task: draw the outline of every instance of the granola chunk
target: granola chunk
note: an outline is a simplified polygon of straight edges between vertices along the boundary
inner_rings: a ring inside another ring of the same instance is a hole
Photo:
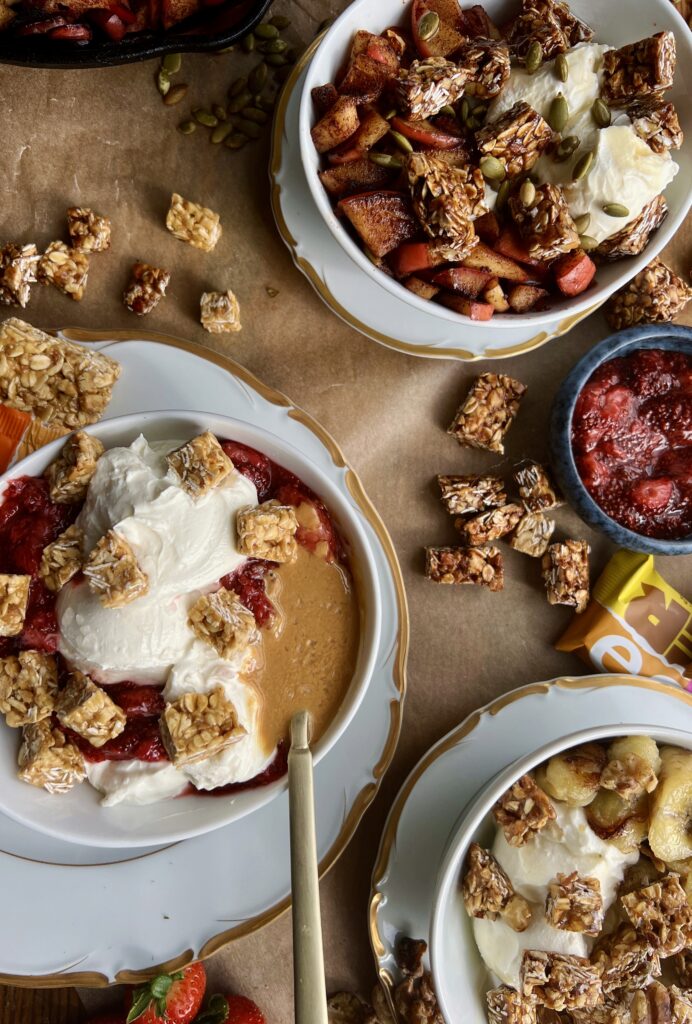
[[[60,730],[52,727],[50,719],[45,719],[34,724],[27,725],[24,729],[18,757],[18,779],[34,786],[44,788],[51,794],[63,794],[69,791],[87,776],[83,756],[76,746],[70,742]]]
[[[102,747],[106,742],[115,738],[123,732],[127,721],[125,713],[111,698],[107,693],[87,676],[77,671],[71,674],[65,687],[60,693],[56,705],[56,714],[62,725],[88,740],[91,745],[97,748]]]
[[[488,1024],[538,1024],[537,1008],[536,1004],[524,998],[521,993],[506,985],[496,989],[489,990],[486,995],[488,1018]]]
[[[504,454],[503,438],[509,429],[518,411],[520,402],[527,387],[509,376],[490,373],[483,373],[477,378],[456,415],[448,431],[460,444]]]
[[[621,897],[623,907],[629,919],[638,932],[652,945],[663,958],[675,955],[692,946],[692,909],[687,900],[687,895],[680,881],[680,876],[671,872],[659,881]]]
[[[528,512],[535,512],[544,511],[556,508],[563,504],[564,500],[550,476],[546,468],[536,461],[527,461],[517,468],[513,475],[519,489],[519,494]]]
[[[534,203],[526,206],[519,195],[510,197],[509,206],[515,225],[531,256],[542,261],[550,261],[579,247],[579,236],[565,199],[562,189],[555,185],[547,183],[536,188]]]
[[[502,555],[497,547],[479,548],[456,548],[448,547],[438,548],[428,547],[426,551],[426,577],[433,582],[444,584],[471,584],[485,586],[492,591],[502,590],[504,586],[504,571]]]
[[[149,584],[147,575],[139,566],[135,556],[128,542],[110,529],[98,542],[87,558],[83,571],[92,592],[97,595],[102,605],[108,608],[117,608],[128,604],[147,593]]]
[[[359,996],[354,993],[342,991],[330,995],[327,1001],[327,1018],[328,1024],[379,1024],[378,1016],[374,1009]]]
[[[461,534],[465,543],[471,546],[476,546],[492,542],[510,533],[517,525],[524,515],[524,510],[522,506],[517,504],[508,504],[501,507],[486,511],[465,519],[456,519],[454,524]]]
[[[644,207],[638,217],[626,224],[624,228],[602,241],[595,251],[596,255],[608,261],[616,260],[628,256],[639,255],[645,249],[651,235],[661,224],[667,215],[668,209],[664,195],[656,197]]]
[[[684,138],[676,110],[672,102],[663,102],[658,94],[650,98],[639,100],[630,107],[627,112],[635,131],[649,146],[654,152],[663,153],[672,149],[677,149],[681,148]]]
[[[43,551],[39,571],[44,584],[51,592],[56,593],[83,568],[83,530],[74,523],[64,531],[51,543]]]
[[[676,63],[675,37],[671,31],[664,31],[617,49],[606,51],[603,56],[602,92],[605,100],[615,106],[627,105],[633,101],[665,90],[672,87]]]
[[[400,68],[396,82],[396,96],[402,108],[408,117],[419,120],[433,117],[446,105],[454,104],[463,94],[468,74],[466,68],[442,57],[435,56],[422,60],[414,60],[408,68]]]
[[[231,460],[226,454],[216,437],[208,430],[167,455],[167,462],[180,481],[181,488],[194,499],[199,499],[222,482],[234,468]]]
[[[598,935],[603,927],[604,913],[600,882],[597,878],[581,876],[575,871],[568,875],[559,873],[549,885],[546,903],[546,918],[552,927],[566,931],[583,933],[594,936]]]
[[[674,985],[668,990],[670,999],[670,1005],[672,1020],[672,1024],[692,1024],[692,991],[688,991],[682,990]],[[633,1020],[633,1024],[639,1023]]]
[[[210,209],[185,199],[177,193],[173,193],[169,210],[166,219],[166,227],[175,237],[187,243],[206,252],[211,252],[215,247],[222,233],[219,215]]]
[[[428,945],[424,941],[401,937],[397,943],[396,952],[397,963],[403,975],[403,980],[394,988],[393,1001],[402,1024],[445,1024],[437,1002],[430,972],[424,968],[422,959]]]
[[[660,259],[656,258],[634,277],[628,284],[613,295],[606,304],[605,313],[608,323],[615,331],[641,323],[664,323],[672,321],[681,313],[692,296],[692,288],[665,265]]]
[[[559,0],[523,0],[522,12],[512,23],[507,36],[513,58],[524,62],[532,42],[541,43],[544,58],[549,59],[570,49],[581,42],[590,41],[595,33],[588,25],[574,16],[570,10],[568,4]]]
[[[45,473],[49,486],[51,500],[61,504],[72,504],[82,502],[85,498],[90,481],[96,469],[97,462],[105,450],[103,444],[96,438],[83,431],[78,431],[67,439],[57,458],[50,464]]]
[[[522,958],[521,975],[521,991],[525,998],[534,999],[540,1004],[559,1012],[575,1008],[584,1008],[597,1005],[602,999],[602,991],[601,980],[596,970],[588,959],[577,956],[534,950],[525,950]]]
[[[513,549],[535,558],[543,556],[547,550],[556,525],[555,521],[549,518],[542,512],[530,512],[523,516],[509,542]]]
[[[575,608],[578,613],[583,612],[588,604],[589,596],[589,545],[584,541],[568,540],[551,544],[543,558],[542,564],[543,576],[549,604],[563,604]]]
[[[9,242],[0,249],[0,305],[17,305],[25,309],[30,297],[30,286],[37,281],[37,268],[40,257],[34,244],[18,245]]]
[[[518,932],[524,931],[531,921],[532,913],[529,904],[523,897],[516,894],[510,880],[493,855],[480,847],[479,843],[473,843],[469,850],[466,868],[462,883],[462,892],[465,906],[469,917],[494,920],[500,917],[514,930]]]
[[[645,989],[638,990],[634,994],[629,1008],[631,1024],[683,1024],[686,1018],[673,1015],[671,992],[662,984],[658,982],[654,982]]]
[[[536,783],[532,776],[526,774],[516,781],[498,801],[493,808],[493,816],[503,831],[506,840],[510,846],[517,847],[523,846],[536,834],[557,817],[554,806],[546,794]]]
[[[242,326],[240,320],[240,309],[238,299],[230,289],[225,292],[203,292],[200,301],[201,312],[200,317],[202,326],[210,333],[218,334],[239,332]]]
[[[481,157],[491,155],[502,162],[508,176],[527,172],[531,169],[552,140],[553,132],[545,120],[531,107],[525,101],[519,101],[507,111],[497,120],[484,126],[475,133],[476,143]]]
[[[509,48],[505,42],[488,39],[476,38],[467,41],[455,54],[455,60],[467,75],[464,92],[484,100],[498,96],[510,75],[510,61]]]
[[[127,309],[139,316],[145,315],[154,310],[165,293],[170,280],[170,273],[164,269],[155,267],[142,262],[137,262],[132,266],[130,281],[127,288],[123,294],[123,302]]]
[[[19,635],[22,631],[28,602],[31,579],[31,575],[11,574],[0,574],[0,637],[10,637]]]
[[[99,215],[89,208],[81,207],[72,207],[67,209],[67,225],[73,249],[87,253],[97,253],[106,251],[110,248],[111,236],[111,222],[109,217]]]
[[[99,419],[110,400],[113,386],[120,374],[120,364],[104,354],[61,339],[56,339],[16,318],[10,318],[0,325],[0,402],[33,414],[44,423],[71,429],[87,425]]]
[[[191,608],[189,614],[189,625],[197,637],[214,648],[220,657],[227,660],[243,654],[251,646],[260,642],[260,636],[253,613],[242,604],[238,596],[232,591],[222,588],[215,592],[201,597]]]
[[[600,786],[604,789],[613,791],[626,800],[630,800],[655,790],[658,780],[652,764],[636,753],[627,753],[620,757],[609,760],[601,775]]]
[[[208,693],[193,692],[184,694],[174,702],[167,705],[160,720],[160,728],[162,740],[171,761],[176,766],[190,765],[213,756],[239,740],[246,734],[246,729],[239,724],[236,708],[225,696],[223,688],[219,686]]]
[[[252,558],[259,558],[281,563],[291,561],[295,558],[297,550],[295,535],[298,528],[298,522],[294,508],[290,506],[284,506],[274,499],[252,508],[239,512],[237,517],[238,547],[240,553]]]
[[[603,991],[607,995],[621,989],[634,989],[645,988],[655,978],[661,975],[660,955],[645,938],[639,935],[633,927],[626,923],[620,925],[617,930],[601,939],[592,954],[591,959],[601,978]]]
[[[49,717],[53,712],[57,690],[57,666],[53,656],[30,650],[24,650],[15,655],[0,659],[0,712],[5,715],[6,725],[16,728],[35,723]]]
[[[71,248],[61,241],[55,241],[50,244],[38,263],[37,278],[43,284],[52,285],[75,301],[82,301],[87,282],[89,269],[89,260],[87,255],[77,249]]]
[[[677,978],[684,989],[692,989],[692,948],[682,951],[674,957],[674,967]]]
[[[411,154],[407,166],[413,209],[425,232],[433,239],[441,239],[447,244],[453,246],[456,260],[463,258],[478,242],[472,220],[474,204],[478,201],[478,192],[481,182],[471,176],[471,190],[473,198],[466,192],[470,173],[464,168],[457,168],[436,156],[421,152]]]
[[[470,513],[483,511],[506,504],[507,498],[503,481],[500,477],[488,475],[439,475],[437,478],[441,493],[441,498],[448,512],[454,515],[464,515]]]

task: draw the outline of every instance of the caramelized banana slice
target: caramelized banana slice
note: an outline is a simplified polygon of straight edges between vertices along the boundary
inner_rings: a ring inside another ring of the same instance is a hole
[[[624,852],[633,852],[646,837],[648,825],[648,799],[646,795],[630,801],[609,790],[601,789],[586,810],[586,818],[592,830],[603,840],[612,842],[619,849]]]
[[[649,831],[649,843],[654,854],[667,864],[692,858],[692,831],[689,826],[692,821],[692,752],[675,747],[662,747],[661,752],[661,766],[658,785],[652,796],[651,817]]]
[[[539,768],[536,774],[537,784],[554,798],[560,800],[573,807],[585,806],[591,803],[599,790],[601,774],[606,764],[607,759],[605,749],[597,743],[588,743],[573,748],[563,753],[554,756],[544,765]]]

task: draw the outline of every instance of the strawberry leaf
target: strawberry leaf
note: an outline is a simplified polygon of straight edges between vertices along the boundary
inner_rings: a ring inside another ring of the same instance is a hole
[[[135,992],[132,1006],[126,1018],[126,1024],[131,1024],[144,1013],[151,1003],[152,999],[150,987],[146,986]]]
[[[225,997],[219,994],[212,995],[205,1010],[200,1013],[195,1019],[194,1024],[225,1024],[228,1018],[229,1010],[228,1002]]]

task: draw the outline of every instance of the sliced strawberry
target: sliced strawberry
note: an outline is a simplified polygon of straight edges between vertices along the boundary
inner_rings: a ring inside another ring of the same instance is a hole
[[[415,45],[421,57],[442,56],[447,56],[460,47],[464,41],[464,32],[462,14],[457,0],[414,0],[411,10],[411,27]],[[422,17],[429,12],[437,14],[440,20],[438,32],[431,38],[423,40],[419,28]]]
[[[476,298],[493,276],[490,272],[473,268],[461,267],[454,267],[445,269],[434,274],[431,279],[433,283],[471,298]]]
[[[494,315],[494,307],[488,303],[473,300],[473,299],[449,292],[441,292],[435,299],[445,306],[476,321],[487,321]]]
[[[621,421],[629,421],[636,409],[636,398],[632,391],[623,384],[609,389],[603,398],[601,405],[601,415],[607,419]]]
[[[396,116],[391,121],[392,127],[411,140],[432,149],[440,149],[444,150],[457,148],[462,140],[460,135],[456,135],[437,127],[427,120],[409,120]]]
[[[67,25],[67,21],[64,17],[56,16],[35,20],[22,25],[16,29],[16,34],[20,36],[27,36],[37,34],[45,34],[49,33],[55,29]]]
[[[131,25],[135,23],[137,19],[136,14],[124,3],[115,2],[109,4],[109,9],[123,21],[125,25]]]
[[[638,507],[648,512],[661,512],[669,503],[674,491],[674,482],[669,478],[655,478],[637,481],[631,488],[630,493],[632,502]]]
[[[596,266],[587,254],[580,249],[559,258],[553,266],[554,278],[558,287],[563,294],[571,297],[580,294],[588,288],[596,272]]]
[[[158,975],[142,987],[129,991],[126,995],[126,1004],[129,1008],[127,1024],[137,1021],[141,1024],[191,1024],[199,1010],[204,996],[206,985],[206,972],[202,962],[196,962],[175,973]]]

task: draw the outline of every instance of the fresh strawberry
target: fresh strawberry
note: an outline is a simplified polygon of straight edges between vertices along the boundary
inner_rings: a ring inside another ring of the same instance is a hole
[[[230,994],[225,996],[216,994],[212,996],[207,1007],[196,1019],[195,1024],[266,1024],[265,1017],[257,1005],[251,1000],[243,996]]]
[[[191,1024],[198,1012],[204,996],[206,985],[206,972],[202,963],[196,962],[173,974],[158,975],[145,985],[130,992],[126,998],[129,1010],[126,1020],[128,1024],[137,1021],[141,1024]]]

